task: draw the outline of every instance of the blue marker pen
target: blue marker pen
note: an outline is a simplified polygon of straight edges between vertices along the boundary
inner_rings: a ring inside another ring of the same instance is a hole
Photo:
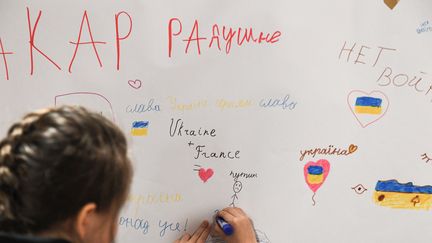
[[[222,217],[216,217],[216,221],[225,234],[226,235],[228,236],[233,234],[234,230],[232,226],[233,225],[231,225],[225,221]]]

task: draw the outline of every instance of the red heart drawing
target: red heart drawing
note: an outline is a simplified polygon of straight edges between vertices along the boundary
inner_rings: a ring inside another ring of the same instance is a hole
[[[207,169],[208,170],[201,168],[199,171],[199,176],[204,183],[213,176],[214,172],[211,168]]]
[[[128,83],[131,87],[135,89],[139,89],[140,88],[142,84],[141,80],[137,79],[135,80],[129,80]]]

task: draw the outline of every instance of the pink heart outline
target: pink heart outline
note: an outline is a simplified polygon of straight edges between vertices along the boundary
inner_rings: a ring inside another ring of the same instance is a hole
[[[213,176],[214,172],[211,168],[207,169],[201,168],[198,173],[200,178],[204,183]]]
[[[135,80],[128,80],[128,82],[129,86],[130,86],[135,89],[139,89],[140,88],[142,84],[141,80],[137,79]]]
[[[386,113],[390,105],[389,99],[388,99],[387,95],[380,91],[376,90],[374,90],[368,93],[364,91],[360,90],[354,90],[350,92],[347,97],[347,102],[350,109],[352,113],[356,119],[363,128],[365,128],[373,123],[374,123],[381,119]],[[387,104],[383,113],[375,119],[367,123],[363,124],[363,123],[359,118],[355,112],[353,108],[353,104],[351,104],[350,99],[351,95],[356,92],[361,93],[367,95],[371,95],[374,93],[378,93],[385,97]]]
[[[327,177],[330,170],[330,164],[327,160],[323,159],[322,159],[315,162],[311,161],[307,163],[304,167],[304,172],[305,180],[311,190],[315,193],[321,186],[325,181]],[[312,184],[308,182],[307,177],[309,173],[308,172],[308,168],[311,166],[321,166],[323,169],[323,180],[321,183],[317,184]]]

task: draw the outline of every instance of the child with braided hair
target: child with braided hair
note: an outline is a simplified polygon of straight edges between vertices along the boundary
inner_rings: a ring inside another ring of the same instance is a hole
[[[119,212],[127,197],[133,172],[132,166],[127,154],[127,143],[124,135],[117,126],[101,115],[79,107],[64,106],[32,112],[28,114],[19,122],[12,125],[4,139],[0,143],[0,243],[22,242],[59,243],[109,243],[113,241],[117,230],[117,220]],[[228,208],[220,211],[220,215],[235,227],[236,231],[232,236],[226,237],[219,228],[214,227],[215,234],[222,237],[229,243],[252,243],[256,242],[251,221],[240,208]],[[204,243],[210,232],[210,224],[205,220],[193,235],[185,234],[175,242],[188,243]]]

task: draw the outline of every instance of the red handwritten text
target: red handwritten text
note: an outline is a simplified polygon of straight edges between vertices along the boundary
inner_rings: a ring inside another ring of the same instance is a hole
[[[116,35],[116,41],[117,59],[117,70],[121,69],[120,68],[120,41],[123,40],[127,39],[130,35],[132,30],[132,19],[130,15],[126,12],[122,11],[115,15],[115,19]],[[121,37],[120,38],[119,29],[119,19],[122,14],[124,14],[128,17],[129,21],[129,30],[127,34],[125,36]]]
[[[265,43],[269,44],[273,44],[279,41],[282,34],[280,31],[275,31],[271,33],[259,32],[258,34],[254,34],[253,28],[234,28],[223,26],[219,26],[218,24],[214,24],[211,29],[211,36],[205,36],[200,34],[199,27],[199,21],[195,19],[192,29],[185,39],[176,38],[183,33],[183,26],[181,20],[177,18],[170,18],[168,25],[168,56],[173,57],[173,42],[177,39],[187,43],[184,49],[185,54],[189,53],[191,44],[195,46],[197,54],[200,55],[202,51],[201,48],[203,42],[209,42],[207,48],[210,49],[214,46],[220,51],[224,50],[226,54],[230,53],[233,46],[241,47],[244,43],[257,44],[261,44]],[[221,41],[225,45],[221,46]]]
[[[6,80],[9,80],[9,76],[7,60],[6,55],[9,55],[14,53],[12,52],[6,52],[4,49],[3,44],[1,38],[0,39],[0,51],[1,51],[0,53],[3,57],[4,64],[5,70]]]
[[[83,17],[81,22],[80,29],[78,36],[77,42],[69,42],[76,45],[73,56],[70,62],[68,71],[71,73],[71,69],[78,50],[79,45],[84,44],[91,44],[93,47],[94,51],[99,63],[100,67],[102,67],[103,66],[96,48],[96,45],[94,44],[106,44],[106,42],[96,41],[94,41],[94,40],[90,26],[90,23],[88,18],[87,11],[84,11]],[[81,37],[84,21],[86,21],[87,25],[88,32],[91,40],[90,42],[81,42]]]
[[[43,52],[38,48],[35,46],[34,42],[36,30],[41,16],[43,12],[39,10],[38,16],[33,27],[32,26],[30,18],[30,11],[28,7],[27,8],[27,16],[28,24],[29,36],[30,54],[31,68],[30,75],[33,75],[34,69],[33,49],[37,51],[55,66],[56,66],[57,69],[61,70],[60,66],[50,58]]]

